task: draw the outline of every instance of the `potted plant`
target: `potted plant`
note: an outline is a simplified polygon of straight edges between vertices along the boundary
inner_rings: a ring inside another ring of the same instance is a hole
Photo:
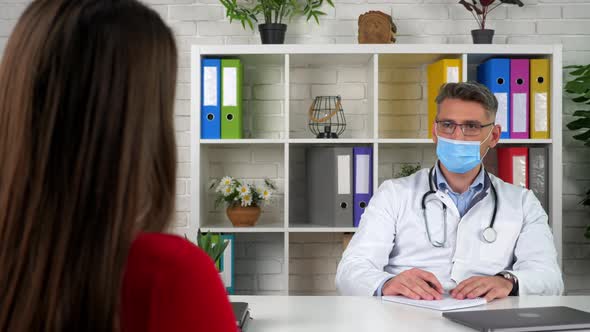
[[[415,165],[409,164],[402,164],[400,172],[395,175],[394,178],[400,178],[409,176],[413,174],[421,169],[421,165],[419,163]]]
[[[254,27],[254,22],[258,22],[259,17],[263,18],[264,23],[258,25],[263,44],[280,44],[284,43],[284,38],[287,27],[282,21],[287,18],[290,20],[295,16],[300,15],[306,16],[308,21],[312,16],[319,25],[319,16],[326,15],[320,9],[324,2],[324,0],[305,0],[302,5],[299,0],[250,0],[243,4],[238,4],[238,0],[220,0],[226,9],[226,15],[232,23],[234,19],[240,21],[244,30],[247,24],[253,31]],[[334,7],[333,0],[326,0],[329,5]]]
[[[486,20],[490,12],[491,12],[502,4],[512,4],[521,7],[525,5],[519,0],[479,0],[479,5],[477,0],[462,0],[458,2],[463,5],[474,17],[478,24],[479,28],[471,31],[474,43],[477,44],[491,44],[493,39],[494,31],[493,29],[486,29]]]
[[[197,244],[212,260],[219,270],[219,261],[221,257],[229,243],[228,241],[224,241],[219,234],[208,233],[202,234],[199,228],[197,236]],[[185,239],[189,240],[185,235]]]
[[[213,180],[209,189],[215,189],[217,196],[215,203],[216,209],[222,201],[227,203],[226,213],[233,225],[237,227],[246,226],[254,226],[261,213],[261,203],[270,199],[276,187],[269,179],[265,179],[265,185],[259,187],[236,180],[229,176],[226,176],[219,181]]]
[[[573,78],[569,81],[566,82],[565,91],[572,95],[573,95],[572,101],[581,105],[585,109],[576,110],[573,114],[573,116],[578,118],[567,124],[568,129],[577,131],[581,130],[581,133],[574,135],[573,138],[577,140],[583,141],[585,146],[590,147],[590,111],[588,108],[590,104],[590,64],[586,65],[580,65],[568,66],[564,68],[575,69],[569,73]],[[585,196],[580,203],[585,206],[590,206],[590,187],[586,192]],[[590,239],[590,225],[588,225],[585,232],[585,237]]]

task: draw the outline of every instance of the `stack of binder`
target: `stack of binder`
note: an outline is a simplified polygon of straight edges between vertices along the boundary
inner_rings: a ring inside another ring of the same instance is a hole
[[[311,224],[329,227],[357,227],[362,215],[372,196],[373,188],[373,156],[372,147],[311,147],[306,150],[307,194],[309,203],[308,218]]]
[[[230,59],[206,58],[202,60],[201,75],[201,138],[206,139],[237,139],[242,138],[243,115],[242,114],[242,65],[240,59]]]
[[[515,138],[525,139],[532,138],[536,139],[549,138],[549,121],[550,109],[549,98],[550,94],[549,59],[522,59],[492,58],[479,65],[477,72],[478,81],[489,88],[498,100],[498,111],[495,122],[502,126],[501,138]]]
[[[498,147],[496,152],[497,156],[497,165],[493,165],[486,163],[486,169],[493,173],[493,169],[497,166],[497,174],[499,178],[506,182],[530,189],[535,195],[546,212],[548,208],[548,151],[546,147]]]

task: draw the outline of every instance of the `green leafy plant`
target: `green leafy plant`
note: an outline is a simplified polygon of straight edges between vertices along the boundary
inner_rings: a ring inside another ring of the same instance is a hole
[[[573,138],[584,142],[584,145],[590,147],[590,110],[588,109],[590,104],[590,64],[586,65],[580,65],[566,66],[565,69],[574,69],[569,74],[573,77],[565,84],[565,91],[573,96],[572,101],[580,105],[581,109],[576,110],[573,114],[573,116],[578,118],[567,124],[567,128],[574,131],[581,131],[581,133],[574,135]],[[584,197],[580,203],[585,206],[590,206],[590,190],[589,188]],[[585,231],[585,237],[590,239],[590,224]]]
[[[230,19],[230,23],[234,20],[240,21],[243,28],[246,29],[246,24],[252,29],[254,29],[254,22],[259,22],[259,17],[263,18],[264,23],[282,23],[285,18],[291,20],[294,16],[301,15],[305,16],[308,21],[313,17],[319,25],[319,16],[327,15],[320,9],[325,1],[323,0],[248,0],[244,3],[238,3],[238,0],[219,0],[226,9],[226,16]],[[333,0],[325,0],[331,6],[334,7]]]
[[[206,233],[201,233],[199,228],[197,236],[197,244],[213,261],[217,265],[218,262],[229,243],[229,241],[225,241],[221,238],[220,234],[215,234],[210,232]],[[188,239],[185,234],[185,238]]]
[[[517,5],[521,7],[525,5],[519,0],[478,0],[480,1],[472,0],[470,1],[462,0],[458,3],[463,5],[474,17],[478,24],[481,29],[485,29],[486,20],[489,13],[498,7],[503,4],[510,4]]]
[[[265,179],[265,185],[259,187],[240,181],[229,176],[225,176],[220,180],[213,180],[210,185],[210,189],[214,189],[217,194],[215,205],[216,209],[224,200],[229,206],[238,206],[240,205],[244,207],[253,206],[259,206],[261,202],[270,200],[276,188],[275,184],[269,179]]]
[[[409,164],[405,164],[401,166],[401,171],[395,175],[395,178],[399,178],[408,176],[413,174],[421,169],[421,165],[419,164],[415,165]]]

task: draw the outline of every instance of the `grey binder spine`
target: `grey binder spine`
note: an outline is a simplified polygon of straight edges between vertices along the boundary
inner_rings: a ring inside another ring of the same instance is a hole
[[[529,147],[529,186],[539,201],[546,212],[549,213],[548,208],[548,170],[547,172],[548,162],[547,158],[548,154],[547,148],[542,147]]]
[[[306,150],[307,170],[307,188],[309,207],[308,211],[309,221],[312,225],[317,225],[333,227],[352,227],[353,223],[353,197],[352,193],[353,169],[353,152],[352,147],[311,147]]]

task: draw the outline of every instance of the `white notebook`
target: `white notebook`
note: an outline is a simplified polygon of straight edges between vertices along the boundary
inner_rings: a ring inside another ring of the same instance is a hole
[[[482,305],[488,303],[484,298],[480,298],[459,300],[452,298],[449,294],[444,294],[442,300],[415,300],[411,299],[401,296],[383,296],[381,300],[386,301],[400,303],[437,310],[444,311],[457,309],[477,306]]]

